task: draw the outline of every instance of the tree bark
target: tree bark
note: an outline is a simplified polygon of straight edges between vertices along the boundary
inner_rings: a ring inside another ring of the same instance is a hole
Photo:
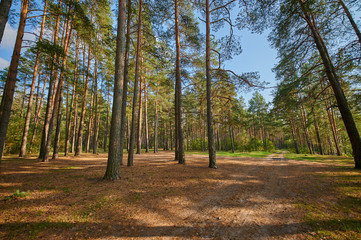
[[[35,113],[34,126],[32,136],[30,143],[30,148],[33,145],[35,138],[37,128],[41,111],[42,109],[42,105],[45,93],[46,85],[48,76],[48,72],[47,72],[44,79],[44,83],[42,91],[42,95],[41,96],[39,105],[36,110]],[[40,77],[41,77],[39,72],[39,84],[37,85],[40,85]]]
[[[355,123],[346,98],[343,91],[339,81],[338,76],[334,67],[326,46],[322,37],[315,23],[313,15],[308,12],[302,0],[299,0],[306,21],[311,31],[325,69],[326,75],[335,95],[338,107],[342,117],[344,123],[352,146],[355,164],[355,169],[361,169],[361,139],[357,128]]]
[[[149,150],[149,134],[148,117],[148,109],[147,90],[147,80],[148,79],[144,78],[144,100],[145,110],[144,114],[145,128],[145,145],[146,151],[148,154]]]
[[[175,159],[178,159],[178,164],[185,164],[184,145],[184,139],[182,125],[182,109],[181,107],[182,103],[181,94],[182,96],[181,81],[181,69],[180,46],[180,42],[179,21],[179,17],[178,0],[175,0],[175,27],[176,49],[176,73],[175,96],[175,116],[177,120],[176,119],[177,137],[177,150],[176,154],[179,156]]]
[[[12,0],[1,0],[0,5],[0,43],[1,43],[4,31],[5,31],[5,27],[7,22],[10,9],[12,4]]]
[[[135,139],[136,125],[135,127],[136,121],[136,110],[138,94],[138,81],[139,77],[140,59],[141,44],[142,28],[142,14],[143,0],[139,0],[139,14],[138,19],[137,40],[136,61],[135,75],[134,88],[132,115],[131,128],[130,141],[128,157],[128,166],[133,166],[134,145]]]
[[[322,144],[319,128],[315,112],[313,110],[313,117],[315,130],[318,143],[318,148],[321,155],[324,155]]]
[[[65,74],[67,66],[66,64],[67,62],[67,58],[70,46],[70,42],[72,34],[72,28],[73,30],[72,24],[69,24],[70,20],[70,18],[68,18],[67,25],[69,28],[67,27],[65,35],[64,44],[65,54],[63,58],[62,65],[62,70],[60,75],[58,87],[57,92],[55,96],[55,100],[53,114],[52,119],[50,125],[53,125],[56,116],[56,118],[57,122],[54,143],[54,149],[52,159],[57,159],[60,145],[60,139],[61,127],[62,115],[63,101]],[[52,126],[51,129],[49,128],[50,137],[48,142],[49,146],[47,146],[46,154],[49,154],[51,141]],[[69,6],[69,11],[70,13],[71,6]],[[57,109],[57,115],[54,114]]]
[[[361,44],[361,33],[351,14],[348,9],[343,0],[338,0],[342,7],[354,30],[358,38],[359,43]]]
[[[70,106],[69,115],[67,119],[67,123],[65,141],[65,148],[64,153],[65,151],[65,156],[68,156],[69,151],[70,137],[72,135],[71,132],[70,134],[72,122],[71,124],[72,115],[73,107],[74,109],[74,114],[73,128],[76,129],[76,121],[77,101],[77,94],[78,74],[78,66],[77,66],[79,62],[79,37],[77,34],[76,43],[76,51],[74,73],[73,91],[72,96],[72,100]],[[72,144],[72,148],[71,150],[73,153],[74,149],[74,147],[73,149],[74,144]],[[73,135],[73,140],[75,137],[73,133]],[[75,109],[74,107],[74,103],[75,105]]]
[[[94,85],[94,116],[93,131],[94,133],[92,137],[93,137],[93,154],[95,154],[97,153],[98,141],[97,143],[98,131],[98,110],[98,89],[97,70],[97,59],[95,59],[94,72],[94,79],[93,77]]]
[[[130,43],[131,24],[132,10],[132,1],[128,0],[127,9],[128,14],[127,17],[127,30],[125,47],[124,68],[124,72],[123,93],[122,100],[121,117],[120,138],[120,163],[122,166],[123,162],[123,158],[124,146],[126,131],[127,133],[127,143],[126,147],[128,151],[129,147],[128,146],[129,141],[128,140],[129,118],[126,119],[127,98],[128,94],[129,69],[129,65]]]
[[[16,79],[17,75],[20,56],[21,49],[26,21],[28,10],[29,0],[23,0],[21,7],[20,19],[15,44],[11,61],[9,68],[9,73],[8,71],[6,82],[0,107],[0,163],[3,153],[8,126],[10,118],[13,100],[16,84]]]
[[[141,59],[141,63],[139,81],[139,99],[138,114],[137,133],[137,149],[136,154],[141,154],[142,136],[142,116],[143,108],[142,91],[143,91],[142,86],[142,80],[143,82],[142,73],[142,65],[143,59]]]
[[[125,42],[125,33],[126,11],[126,0],[119,0],[118,5],[118,26],[117,31],[116,50],[114,90],[113,99],[112,117],[111,122],[110,137],[109,150],[106,173],[105,174],[104,179],[111,180],[115,180],[120,179],[120,164],[121,142],[120,138],[121,132],[121,114],[122,98],[124,75],[124,60],[125,48],[124,50]]]
[[[55,53],[52,54],[51,67],[48,95],[47,100],[47,104],[46,111],[43,128],[41,142],[39,158],[43,160],[45,155],[47,139],[48,135],[49,126],[52,115],[53,105],[53,98],[55,86],[55,82],[57,77],[58,72],[57,71],[55,75],[55,67],[57,63],[57,57]],[[58,15],[57,18],[55,26],[53,44],[56,45],[58,41],[58,36],[60,21],[60,15]],[[58,6],[60,9],[63,0],[59,0]]]
[[[157,153],[158,151],[158,88],[156,94],[155,109],[154,126],[154,153]]]
[[[83,128],[85,115],[86,109],[87,96],[89,85],[90,72],[91,60],[91,54],[92,52],[91,47],[89,44],[88,56],[88,60],[87,67],[85,84],[84,88],[84,92],[82,102],[82,109],[80,113],[80,118],[78,134],[77,139],[76,147],[75,156],[80,156],[80,155],[82,151],[82,144]]]

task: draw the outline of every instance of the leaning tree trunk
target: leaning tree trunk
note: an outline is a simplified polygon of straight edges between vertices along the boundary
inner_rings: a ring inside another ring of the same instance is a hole
[[[115,71],[114,89],[113,100],[112,117],[111,122],[110,137],[109,150],[106,173],[105,174],[104,179],[111,180],[115,180],[120,179],[120,141],[121,121],[122,91],[124,76],[124,55],[125,51],[124,47],[125,43],[125,32],[126,10],[126,0],[119,0],[118,9],[118,24],[117,33],[116,48]]]
[[[185,164],[184,145],[183,133],[182,124],[182,111],[181,107],[182,103],[181,97],[182,93],[181,82],[181,67],[180,48],[180,44],[179,21],[179,17],[178,0],[175,0],[175,27],[176,49],[176,69],[175,104],[175,115],[176,119],[177,139],[177,149],[176,153],[179,156],[175,158],[177,159],[179,164]]]
[[[342,7],[354,30],[358,38],[359,43],[361,44],[361,33],[359,29],[352,16],[347,7],[343,1],[344,0],[338,0]]]
[[[142,26],[142,14],[143,0],[139,0],[139,11],[138,22],[137,37],[137,41],[136,62],[135,74],[134,89],[133,104],[132,109],[132,119],[131,126],[130,143],[128,157],[128,166],[133,166],[134,149],[135,135],[136,113],[136,109],[138,93],[138,81],[139,77],[140,59],[141,44]]]
[[[21,49],[26,21],[28,10],[29,0],[22,0],[20,19],[15,44],[11,61],[7,77],[0,108],[0,162],[2,157],[3,153],[6,135],[10,118],[16,83],[16,79],[17,75],[20,56]]]
[[[0,43],[1,43],[3,35],[8,18],[9,12],[12,4],[12,0],[1,0],[0,5]]]
[[[337,103],[340,112],[345,126],[352,146],[355,164],[355,169],[361,169],[361,139],[357,128],[355,123],[346,98],[340,83],[335,69],[325,43],[314,20],[314,17],[309,13],[304,4],[302,0],[299,0],[306,21],[311,31],[318,50],[324,66],[328,80],[333,90]]]

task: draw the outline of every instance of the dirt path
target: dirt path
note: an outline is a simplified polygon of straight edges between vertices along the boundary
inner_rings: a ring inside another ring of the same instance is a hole
[[[63,158],[47,164],[40,163],[33,159],[27,160],[5,161],[2,166],[0,190],[0,200],[13,193],[14,189],[29,190],[31,196],[0,202],[0,239],[22,238],[49,239],[268,239],[305,239],[310,237],[310,230],[304,223],[304,216],[297,204],[305,198],[317,198],[317,193],[323,184],[315,184],[313,173],[322,171],[326,167],[321,164],[287,160],[281,155],[273,154],[266,158],[248,158],[218,157],[217,162],[219,169],[215,170],[207,168],[207,156],[197,155],[186,155],[187,165],[179,165],[174,162],[172,152],[137,155],[133,168],[122,167],[122,180],[115,182],[100,181],[105,171],[106,155],[87,155],[80,158]]]

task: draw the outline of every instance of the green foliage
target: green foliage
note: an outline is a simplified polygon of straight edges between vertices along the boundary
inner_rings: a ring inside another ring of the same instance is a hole
[[[25,192],[21,191],[18,188],[13,194],[9,196],[4,198],[4,200],[11,200],[19,198],[24,198],[30,195],[31,194],[30,191]]]

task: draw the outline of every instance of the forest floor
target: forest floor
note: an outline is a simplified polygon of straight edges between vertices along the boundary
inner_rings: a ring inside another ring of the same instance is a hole
[[[0,166],[0,239],[205,239],[361,239],[361,172],[352,168],[352,160],[346,158],[342,161],[315,162],[296,159],[292,160],[287,159],[281,154],[273,154],[263,158],[245,157],[217,156],[218,169],[209,169],[207,155],[186,154],[187,165],[180,165],[173,161],[173,152],[161,152],[136,155],[133,167],[121,166],[121,180],[113,182],[101,180],[105,172],[107,154],[84,154],[80,157],[63,157],[45,164],[34,158],[21,159],[14,157],[6,157]]]

